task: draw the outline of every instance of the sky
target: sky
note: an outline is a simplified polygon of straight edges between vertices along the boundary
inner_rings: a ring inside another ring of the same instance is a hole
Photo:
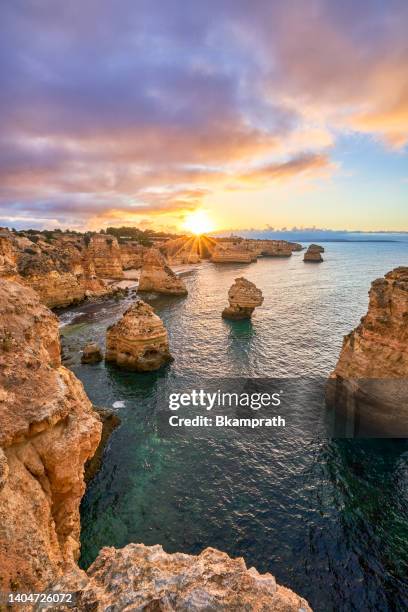
[[[404,0],[205,0],[69,0],[2,0],[0,8],[0,224],[14,227],[97,229],[126,224],[149,228],[180,229],[193,211],[204,210],[216,230],[294,226],[357,230],[408,230],[408,2]]]

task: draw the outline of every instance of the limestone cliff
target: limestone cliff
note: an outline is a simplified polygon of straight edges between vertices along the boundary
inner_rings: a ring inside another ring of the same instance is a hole
[[[238,320],[250,318],[255,308],[263,303],[262,291],[255,286],[255,284],[242,277],[235,279],[235,281],[228,293],[229,306],[224,309],[222,313],[223,318]]]
[[[130,241],[120,245],[120,251],[121,259],[123,270],[136,269],[141,268],[145,254],[148,250],[148,248],[143,246],[138,243]]]
[[[34,291],[15,282],[0,280],[0,569],[0,590],[42,590],[49,581],[74,565],[79,553],[79,503],[84,491],[83,470],[85,461],[91,457],[99,442],[101,425],[93,410],[81,384],[71,372],[61,365],[57,318],[42,304]]]
[[[122,549],[104,548],[87,572],[72,572],[52,585],[53,592],[75,592],[76,599],[75,612],[90,610],[97,612],[109,610],[148,610],[189,612],[193,611],[242,612],[311,612],[308,602],[288,589],[277,584],[272,574],[259,574],[255,568],[248,569],[242,558],[231,559],[227,554],[212,548],[207,548],[197,556],[179,553],[166,554],[160,545],[147,547],[142,544],[130,544]]]
[[[180,295],[187,295],[187,290],[185,284],[173,271],[166,263],[162,254],[156,249],[152,248],[145,254],[141,271],[138,290],[142,292],[153,292],[165,294]]]
[[[123,278],[123,272],[121,255],[121,251],[117,239],[113,236],[101,234],[95,234],[91,236],[88,245],[88,251],[89,255],[92,260],[95,267],[95,272],[98,277],[112,279],[119,279]]]
[[[127,369],[138,371],[150,371],[155,370],[171,360],[167,332],[162,321],[154,312],[153,308],[139,299],[135,304],[128,308],[119,321],[108,328],[106,336],[106,354],[105,359]]]
[[[387,427],[386,420],[394,419],[397,423],[396,436],[401,434],[400,426],[408,427],[408,412],[406,408],[408,400],[408,267],[399,267],[371,283],[368,311],[356,328],[345,337],[339,359],[327,388],[327,399],[330,404],[347,407],[359,408],[362,418],[366,412]]]
[[[11,240],[6,236],[0,235],[0,278],[12,279],[15,278],[18,273],[17,268],[17,254],[14,246]]]
[[[249,249],[243,247],[239,244],[235,245],[228,245],[219,243],[213,251],[211,255],[211,261],[214,263],[249,263],[256,261],[257,257],[256,253]]]
[[[53,240],[48,243],[40,238],[35,243],[25,238],[17,238],[15,241],[18,247],[18,266],[19,280],[36,291],[44,304],[51,308],[64,307],[82,300],[86,297],[105,295],[111,291],[104,281],[96,275],[94,263],[82,239],[68,236],[60,239]]]

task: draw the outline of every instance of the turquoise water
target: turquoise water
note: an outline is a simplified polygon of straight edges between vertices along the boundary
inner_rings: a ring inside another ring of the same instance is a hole
[[[156,374],[131,374],[106,365],[86,366],[79,364],[79,349],[90,339],[103,343],[106,327],[122,313],[131,298],[81,305],[62,314],[63,345],[65,361],[81,379],[93,403],[115,409],[123,421],[112,436],[105,451],[103,467],[90,484],[82,504],[82,566],[89,566],[103,545],[123,546],[130,542],[159,543],[168,551],[197,553],[207,546],[218,547],[233,556],[243,556],[248,565],[274,574],[279,581],[307,598],[315,610],[402,610],[408,607],[407,571],[408,567],[408,443],[404,440],[326,440],[320,436],[240,436],[232,432],[218,432],[212,436],[196,433],[171,439],[161,436],[156,423],[157,398],[162,380],[170,386],[182,377],[193,384],[208,377],[294,377],[327,376],[336,363],[343,335],[355,326],[367,309],[369,282],[398,265],[408,265],[408,243],[391,242],[383,243],[326,243],[323,265],[303,264],[301,252],[288,259],[265,258],[252,265],[215,265],[205,262],[184,277],[189,289],[188,298],[148,298],[167,325],[174,362]],[[242,274],[263,290],[264,304],[257,309],[252,322],[226,322],[220,316],[230,284]]]

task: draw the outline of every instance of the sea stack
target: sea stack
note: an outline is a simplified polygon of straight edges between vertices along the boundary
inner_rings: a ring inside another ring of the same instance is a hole
[[[108,328],[106,336],[106,361],[113,362],[123,368],[135,371],[153,371],[172,360],[169,348],[167,332],[161,319],[154,312],[153,307],[140,300],[125,311],[121,319],[115,324]]]
[[[358,410],[358,418],[365,422],[380,423],[383,433],[394,433],[401,436],[404,427],[408,436],[408,300],[408,267],[399,267],[371,283],[368,311],[356,328],[345,337],[338,362],[330,377],[326,392],[326,398],[329,404],[341,408]]]
[[[304,262],[308,262],[317,263],[323,262],[323,257],[322,259],[321,253],[324,252],[324,248],[319,245],[313,244],[311,244],[308,248],[304,255]]]
[[[248,319],[250,318],[255,308],[261,305],[263,301],[262,291],[257,288],[255,284],[242,277],[238,277],[229,290],[228,295],[229,305],[223,310],[222,315],[223,318],[235,320]]]
[[[156,249],[152,248],[144,255],[143,264],[140,277],[138,290],[142,292],[152,292],[175,295],[187,295],[187,289],[184,283],[173,271],[167,264],[162,254]]]

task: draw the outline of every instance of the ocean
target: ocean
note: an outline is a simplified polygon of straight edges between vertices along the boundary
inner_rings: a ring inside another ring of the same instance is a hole
[[[298,380],[300,396],[311,377],[326,378],[336,365],[344,334],[354,328],[366,312],[370,282],[398,265],[408,265],[408,242],[403,235],[387,241],[320,242],[325,248],[323,264],[304,264],[302,251],[289,258],[262,258],[250,265],[202,263],[184,276],[190,294],[186,298],[147,296],[168,329],[174,362],[156,373],[140,374],[122,371],[111,365],[80,365],[80,348],[90,340],[103,344],[106,327],[118,318],[134,296],[118,301],[112,299],[78,305],[61,313],[64,362],[80,377],[91,400],[98,406],[111,408],[121,417],[121,426],[113,433],[106,448],[102,468],[89,485],[81,507],[82,535],[81,566],[88,567],[103,546],[121,547],[130,542],[162,545],[167,552],[198,553],[209,545],[220,549],[263,572],[271,572],[279,582],[306,598],[317,612],[360,610],[391,611],[408,609],[408,441],[402,439],[374,440],[328,439],[319,432],[268,436],[266,432],[251,436],[221,430],[211,435],[196,430],[188,435],[164,436],[157,424],[157,408],[163,383],[170,389],[182,380],[196,387],[204,379],[290,378]],[[264,303],[255,311],[252,321],[228,322],[221,318],[229,287],[238,276],[244,276],[263,290]]]

